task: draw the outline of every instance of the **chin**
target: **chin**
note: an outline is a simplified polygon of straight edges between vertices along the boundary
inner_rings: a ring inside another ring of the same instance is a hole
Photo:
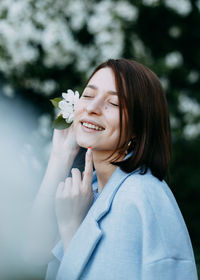
[[[78,143],[79,146],[86,149],[89,147],[90,147],[92,146],[88,145],[80,143],[81,144]]]
[[[83,148],[93,147],[94,141],[92,141],[93,139],[92,140],[90,134],[89,136],[85,136],[85,135],[81,133],[77,133],[76,136],[76,141],[79,146]]]
[[[88,149],[86,148],[93,146],[89,143],[86,143],[86,141],[80,139],[76,139],[77,143],[80,147],[84,148]]]

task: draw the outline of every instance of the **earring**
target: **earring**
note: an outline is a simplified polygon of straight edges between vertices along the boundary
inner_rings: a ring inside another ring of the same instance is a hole
[[[130,140],[128,144],[128,148],[131,146],[132,142],[132,140]]]
[[[128,150],[132,143],[132,139],[130,139],[129,143],[128,141],[127,150],[125,152],[126,156],[128,154]]]
[[[130,138],[130,142],[129,140],[127,147],[128,146],[127,150],[131,147],[129,146],[134,146],[136,139],[136,137],[134,136]]]

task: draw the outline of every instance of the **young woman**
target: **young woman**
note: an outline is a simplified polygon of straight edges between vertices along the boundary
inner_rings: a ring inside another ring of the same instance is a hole
[[[170,159],[170,129],[167,104],[164,92],[156,75],[146,67],[132,60],[122,59],[115,60],[111,59],[97,67],[89,79],[76,108],[74,123],[70,128],[62,131],[54,130],[52,150],[48,166],[34,205],[32,221],[33,240],[37,240],[31,248],[32,254],[41,263],[49,262],[47,271],[46,279],[71,280],[79,279],[96,280],[134,280],[197,280],[196,268],[190,239],[183,218],[172,193],[164,180],[166,176]],[[80,146],[87,149],[84,174],[74,167],[71,172],[71,177],[67,177]],[[95,170],[93,174],[93,164]]]

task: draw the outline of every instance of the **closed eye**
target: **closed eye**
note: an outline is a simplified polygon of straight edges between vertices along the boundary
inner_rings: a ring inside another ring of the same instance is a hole
[[[110,102],[108,102],[112,105],[118,107],[120,105]]]
[[[81,96],[84,97],[92,98],[93,96],[88,95],[84,94],[84,95]]]

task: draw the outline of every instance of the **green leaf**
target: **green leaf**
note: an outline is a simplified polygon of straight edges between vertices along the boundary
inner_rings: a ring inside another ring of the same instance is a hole
[[[59,115],[53,122],[53,128],[61,130],[64,129],[68,128],[72,123],[71,121],[71,123],[67,123],[66,120],[61,116],[63,115]]]
[[[58,103],[63,99],[61,98],[53,98],[55,99],[50,99],[50,101],[53,105],[54,107],[59,108],[58,105]]]

